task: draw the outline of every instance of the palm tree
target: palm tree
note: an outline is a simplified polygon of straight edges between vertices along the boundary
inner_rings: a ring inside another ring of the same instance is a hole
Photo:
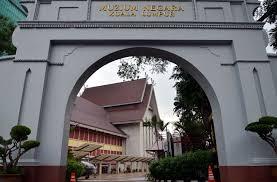
[[[146,120],[143,124],[144,127],[150,127],[154,128],[155,138],[157,146],[158,152],[159,150],[159,137],[161,136],[159,132],[160,131],[164,131],[168,125],[169,123],[164,124],[164,121],[160,119],[155,115],[150,119],[146,119]]]

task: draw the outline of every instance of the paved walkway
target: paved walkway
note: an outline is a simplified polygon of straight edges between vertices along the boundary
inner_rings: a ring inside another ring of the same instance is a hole
[[[119,174],[102,174],[101,176],[97,176],[96,178],[91,177],[87,180],[86,181],[83,177],[78,180],[80,182],[100,182],[104,181],[109,182],[131,182],[129,181],[136,182],[145,182],[147,181],[145,177],[146,174],[144,173],[123,173]]]

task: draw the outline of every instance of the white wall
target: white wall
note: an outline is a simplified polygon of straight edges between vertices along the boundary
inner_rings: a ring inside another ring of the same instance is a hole
[[[140,149],[140,137],[139,130],[140,124],[138,123],[135,123],[131,124],[117,125],[117,127],[125,133],[126,133],[128,137],[127,136],[126,143],[126,155],[128,155],[141,156]]]

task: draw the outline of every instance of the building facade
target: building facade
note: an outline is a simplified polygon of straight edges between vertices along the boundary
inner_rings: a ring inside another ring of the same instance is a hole
[[[253,22],[252,10],[261,3],[255,0],[230,0],[226,1],[208,0],[173,1],[169,3],[184,6],[184,11],[179,12],[177,17],[146,17],[141,15],[142,8],[149,5],[161,5],[165,6],[170,2],[144,1],[127,1],[123,3],[119,1],[112,2],[106,1],[69,1],[63,0],[46,2],[41,0],[36,1],[24,0],[23,2],[30,12],[26,22],[19,23],[19,28],[13,33],[13,41],[17,48],[16,57],[1,58],[0,75],[1,91],[0,98],[1,136],[8,137],[10,128],[18,123],[31,127],[32,131],[30,138],[39,140],[41,144],[37,151],[28,153],[24,161],[27,181],[46,181],[59,182],[64,180],[67,147],[68,143],[70,112],[77,94],[87,78],[101,67],[115,60],[130,56],[140,56],[144,55],[167,59],[183,68],[196,79],[207,95],[212,106],[221,176],[221,181],[227,182],[234,181],[273,182],[269,167],[277,164],[276,155],[270,150],[270,146],[266,145],[253,134],[243,131],[246,125],[264,115],[277,116],[277,98],[276,94],[277,76],[277,60],[276,55],[266,54],[262,23]],[[113,3],[120,4],[128,3],[134,6],[139,5],[138,17],[110,17],[108,13],[99,10],[100,6]]]
[[[0,15],[4,16],[8,18],[9,18],[12,23],[16,24],[17,22],[18,21],[26,19],[27,15],[27,11],[21,6],[20,1],[21,0],[1,0],[0,3]]]
[[[89,88],[86,89],[81,96],[76,98],[73,109],[71,119],[71,130],[69,140],[69,147],[77,147],[85,143],[101,145],[102,147],[90,153],[88,157],[94,157],[98,155],[104,154],[125,155],[141,157],[150,157],[152,154],[147,153],[147,149],[151,147],[154,143],[155,139],[153,128],[143,126],[143,122],[151,119],[154,115],[159,116],[154,90],[152,85],[147,83],[147,79],[139,79],[139,80],[124,82]]]

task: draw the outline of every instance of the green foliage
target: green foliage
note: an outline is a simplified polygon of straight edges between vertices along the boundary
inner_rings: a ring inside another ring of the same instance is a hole
[[[272,132],[273,128],[271,125],[264,124],[259,122],[256,122],[252,123],[248,125],[247,126],[245,129],[247,131],[256,132],[254,133],[263,134],[267,134],[271,132]]]
[[[203,144],[206,145],[206,142],[209,142],[209,148],[215,147],[215,142],[210,139],[215,138],[212,129],[211,131],[212,125],[212,121],[210,118],[212,111],[210,106],[209,101],[205,93],[196,80],[183,69],[177,66],[176,66],[173,71],[171,78],[175,80],[176,95],[174,105],[174,111],[179,117],[180,115],[180,120],[174,124],[176,128],[176,130],[180,132],[183,136],[189,137],[192,143],[192,146],[195,150],[196,148],[203,149]]]
[[[276,117],[268,116],[264,116],[259,119],[259,121],[248,124],[245,128],[246,132],[247,131],[253,132],[258,134],[260,138],[266,142],[272,147],[276,154],[277,154],[277,145],[275,139],[272,134],[274,128],[277,128],[277,119]]]
[[[28,135],[30,135],[31,131],[28,127],[20,125],[15,125],[17,126],[14,126],[11,130],[10,134],[12,139],[17,140],[15,141],[20,141],[20,140],[22,141],[28,139]]]
[[[26,151],[31,149],[34,148],[38,147],[40,144],[40,142],[33,140],[28,140],[30,141],[26,141],[21,145],[21,149],[22,148]]]
[[[15,54],[16,49],[12,44],[12,34],[15,28],[15,26],[8,20],[9,19],[3,16],[0,16],[0,56],[5,55]]]
[[[76,160],[71,158],[72,159],[68,159],[67,166],[67,168],[66,177],[69,182],[71,172],[74,172],[72,171],[76,172],[77,177],[83,176],[81,175],[83,174],[85,170],[85,166],[80,162]]]
[[[275,129],[277,126],[277,117],[267,116],[263,116],[265,117],[261,117],[259,120],[259,122],[264,124],[273,126]]]
[[[2,171],[2,173],[7,174],[23,174],[23,170],[22,167],[18,166],[14,166],[16,167],[8,168],[7,171]]]
[[[0,145],[8,145],[12,144],[12,139],[5,140],[3,137],[0,139]]]
[[[169,63],[168,61],[161,58],[157,58],[149,56],[136,56],[132,57],[128,57],[130,58],[128,60],[124,59],[123,58],[120,62],[119,68],[117,73],[119,77],[124,79],[125,80],[134,80],[139,78],[142,71],[146,71],[145,70],[148,65],[150,67],[150,71],[152,74],[155,73],[162,73],[166,72],[166,69]]]
[[[255,9],[254,10],[253,14],[255,19],[259,21],[264,21],[268,23],[276,25],[275,26],[275,27],[270,30],[269,33],[270,40],[269,42],[271,46],[276,49],[277,47],[277,23],[276,19],[277,15],[277,0],[263,0],[260,6],[259,6]]]
[[[11,129],[10,134],[10,138],[6,140],[1,136],[0,137],[0,155],[1,163],[0,163],[3,167],[3,169],[2,173],[9,174],[13,174],[20,173],[22,169],[17,166],[20,157],[30,150],[39,146],[40,142],[33,140],[27,140],[29,135],[31,134],[31,130],[27,127],[22,125],[16,125]]]
[[[150,127],[154,128],[155,136],[155,141],[157,145],[158,150],[159,148],[159,142],[160,138],[163,138],[160,135],[159,130],[162,131],[167,127],[168,123],[165,125],[164,126],[164,122],[159,118],[155,115],[149,120],[148,118],[147,120],[143,122],[143,126],[146,127]],[[158,158],[160,157],[158,153],[155,154],[159,157]]]
[[[197,121],[183,121],[181,117],[180,121],[174,123],[175,128],[180,132],[178,133],[182,133],[183,136],[188,138],[189,139],[189,143],[186,143],[186,148],[192,150],[200,149],[204,149],[207,148],[206,144],[209,139],[209,136],[202,122]]]
[[[0,156],[1,156],[5,153],[5,149],[2,147],[0,147]]]
[[[253,122],[249,124],[245,127],[245,130],[248,131],[254,132],[260,135],[262,134],[266,135],[271,133],[273,129],[277,127],[277,119],[276,117],[268,116],[264,116],[259,119],[259,121],[255,122]]]
[[[175,157],[167,157],[162,159],[158,161],[154,161],[151,163],[149,168],[150,176],[155,179],[160,180],[183,180],[187,181],[195,179],[197,180],[201,178],[202,177],[207,178],[207,173],[208,167],[212,162],[212,152],[208,151],[204,151],[198,150],[199,151],[185,153],[184,155]]]

